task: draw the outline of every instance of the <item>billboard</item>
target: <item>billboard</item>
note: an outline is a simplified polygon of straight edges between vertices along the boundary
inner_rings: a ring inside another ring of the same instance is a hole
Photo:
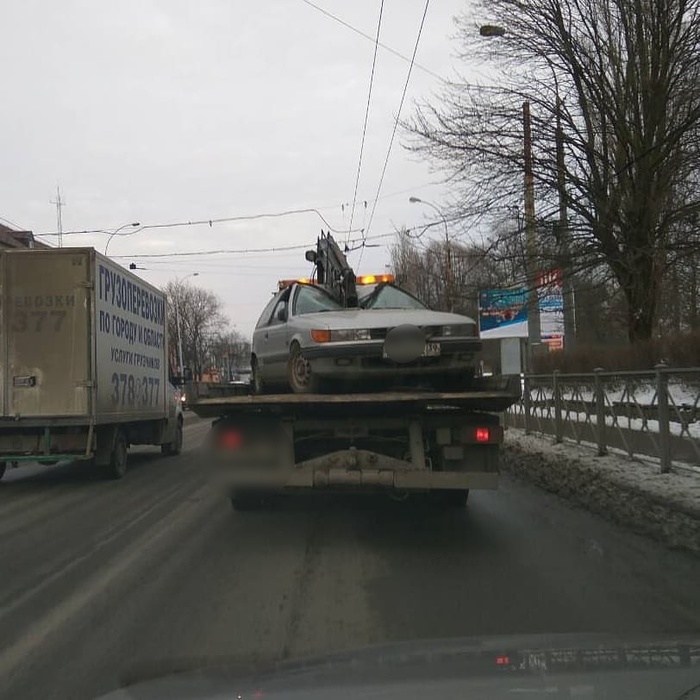
[[[527,337],[528,333],[527,314],[527,290],[523,288],[484,290],[479,292],[479,320],[480,334],[483,339],[500,338]]]
[[[554,269],[540,272],[538,278],[538,293],[540,316],[541,340],[552,350],[563,350],[564,338],[564,303],[561,270]]]

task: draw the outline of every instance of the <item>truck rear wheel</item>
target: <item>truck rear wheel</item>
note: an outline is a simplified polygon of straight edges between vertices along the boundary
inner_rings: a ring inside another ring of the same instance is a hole
[[[168,456],[175,455],[179,455],[182,451],[183,443],[184,439],[183,434],[183,428],[182,421],[179,419],[173,442],[161,444],[161,453]]]
[[[119,429],[115,435],[113,448],[110,457],[109,463],[106,467],[106,474],[108,478],[116,480],[121,478],[125,475],[127,467],[127,442],[124,433]]]
[[[458,490],[452,490],[434,491],[433,494],[434,501],[441,507],[457,509],[465,508],[467,504],[469,493],[469,489],[460,489]]]

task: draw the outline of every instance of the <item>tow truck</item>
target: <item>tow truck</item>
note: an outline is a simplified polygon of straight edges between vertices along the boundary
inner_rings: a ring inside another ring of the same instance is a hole
[[[379,491],[392,495],[427,494],[441,506],[465,507],[471,489],[497,489],[499,480],[499,454],[504,435],[499,415],[520,398],[520,377],[514,376],[475,377],[468,391],[440,392],[413,389],[367,393],[309,394],[255,394],[230,385],[224,393],[220,387],[194,383],[188,384],[188,406],[199,416],[213,420],[205,442],[207,460],[217,479],[226,489],[235,510],[260,509],[273,494],[306,490]],[[316,265],[315,283],[325,286],[347,309],[357,306],[356,277],[345,255],[331,235],[322,232],[315,250],[306,252],[306,259]]]

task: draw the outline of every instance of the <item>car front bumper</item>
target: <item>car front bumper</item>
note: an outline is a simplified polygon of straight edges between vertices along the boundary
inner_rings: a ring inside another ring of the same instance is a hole
[[[470,339],[443,339],[432,341],[440,344],[440,356],[421,357],[411,363],[398,363],[383,357],[383,341],[366,341],[350,343],[331,343],[304,348],[303,355],[310,362],[313,373],[319,377],[349,379],[363,377],[394,376],[405,376],[461,372],[476,365],[476,355],[481,351],[481,342],[478,338]]]

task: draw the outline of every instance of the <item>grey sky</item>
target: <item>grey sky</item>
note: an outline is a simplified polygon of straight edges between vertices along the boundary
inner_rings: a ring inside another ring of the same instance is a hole
[[[244,215],[317,206],[335,228],[347,227],[350,219],[340,206],[352,200],[373,44],[298,0],[121,0],[117,2],[6,0],[0,7],[3,108],[0,112],[0,145],[4,175],[0,198],[0,215],[36,232],[56,231],[55,211],[50,204],[58,180],[68,205],[63,209],[64,230],[112,228],[133,220],[145,224]],[[277,279],[310,273],[302,251],[294,253],[138,260],[144,278],[156,285],[198,271],[197,283],[223,296],[231,322],[248,335]],[[301,244],[313,246],[322,222],[311,214],[269,220],[151,231],[114,239],[109,250],[113,256]],[[440,178],[403,149],[397,137],[370,235],[391,232],[394,225],[421,223],[430,211],[408,203],[409,191],[438,203],[445,190],[428,184]],[[358,200],[371,200],[375,194],[408,64],[380,48],[378,59]],[[453,75],[453,17],[465,6],[465,0],[432,0],[418,51],[417,61],[439,75]],[[403,54],[411,55],[425,0],[385,0],[381,40]],[[317,4],[371,35],[375,32],[380,0],[316,0]],[[412,102],[440,88],[436,78],[414,68],[404,114],[409,114]],[[365,251],[361,272],[382,271],[389,258],[386,246]],[[65,245],[92,245],[103,251],[106,235],[65,237]],[[355,215],[356,226],[365,223],[362,206]]]

